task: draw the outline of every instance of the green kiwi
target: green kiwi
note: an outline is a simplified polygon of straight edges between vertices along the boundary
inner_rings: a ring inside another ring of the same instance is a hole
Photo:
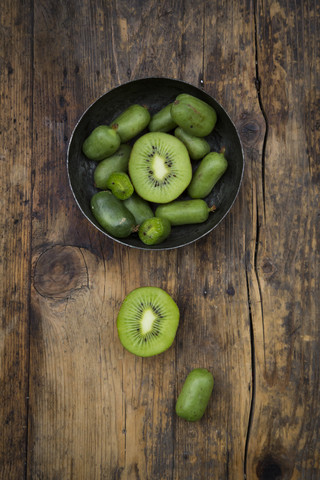
[[[108,187],[106,184],[109,177],[113,172],[127,172],[129,159],[131,151],[131,146],[127,144],[122,144],[116,152],[111,156],[101,161],[97,166],[94,171],[94,183],[97,188],[104,190]]]
[[[193,96],[186,94],[179,94],[171,107],[171,115],[174,121],[186,132],[191,135],[199,137],[204,137],[210,134],[216,124],[217,118],[216,111],[209,105],[203,101]]]
[[[134,231],[136,231],[135,219],[129,210],[126,209],[122,201],[117,198],[109,191],[100,191],[92,196],[90,204],[91,206],[91,210],[95,218],[107,233],[116,237],[117,238],[126,238]]]
[[[167,203],[177,198],[187,187],[191,181],[192,173],[192,169],[189,154],[184,144],[178,139],[172,135],[161,132],[150,132],[140,137],[133,146],[130,157],[128,167],[131,180],[136,191],[140,196],[146,200],[157,203]]]
[[[178,200],[171,202],[167,204],[163,204],[158,206],[155,212],[155,216],[167,219],[173,227],[174,226],[202,223],[206,221],[209,217],[209,213],[216,210],[216,206],[209,208],[207,204],[204,200],[200,199],[190,199],[188,200]]]
[[[220,152],[211,152],[203,158],[194,174],[191,182],[188,188],[188,193],[191,198],[205,198],[212,190],[215,185],[223,175],[228,167],[228,163],[225,157],[225,148],[223,147]]]
[[[116,152],[119,147],[121,142],[120,137],[117,132],[106,125],[100,125],[93,130],[83,143],[82,148],[83,153],[90,159],[96,161],[102,160]]]
[[[171,112],[171,105],[173,104],[170,104],[165,107],[159,111],[152,117],[148,127],[151,132],[168,132],[173,129],[177,126],[176,122],[172,119]]]
[[[110,189],[114,195],[120,200],[124,200],[128,198],[133,194],[134,190],[133,186],[128,175],[124,172],[113,172],[108,179],[106,183],[108,189]]]
[[[138,232],[139,237],[142,242],[148,245],[155,245],[160,243],[164,241],[169,235],[171,231],[171,225],[167,218],[157,217],[153,217],[146,220],[140,225]]]
[[[157,287],[140,287],[130,292],[124,300],[120,308],[117,318],[117,327],[119,338],[122,344],[129,352],[142,357],[148,357],[162,353],[170,347],[174,340],[178,326],[180,314],[178,306],[168,293]]]
[[[177,127],[174,132],[174,135],[182,141],[186,146],[188,150],[191,159],[196,161],[201,159],[210,152],[210,146],[208,142],[204,138],[191,135],[184,131],[181,127]]]
[[[121,142],[124,143],[128,141],[133,138],[147,127],[150,121],[150,114],[147,108],[137,104],[135,104],[130,106],[123,112],[112,122],[111,127],[113,130],[117,132],[121,139]]]
[[[213,374],[204,368],[196,368],[190,372],[186,379],[181,391],[177,400],[175,409],[178,416],[188,421],[193,422],[198,421],[203,417],[212,393],[214,382]]]
[[[126,208],[131,212],[135,219],[137,225],[141,225],[145,220],[149,219],[154,216],[153,210],[151,208],[148,202],[141,198],[137,194],[133,193],[129,198],[124,200],[123,202]]]

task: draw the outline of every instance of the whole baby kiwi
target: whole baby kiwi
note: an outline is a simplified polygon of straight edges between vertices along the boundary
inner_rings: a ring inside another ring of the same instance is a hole
[[[205,198],[211,192],[213,188],[226,171],[228,166],[228,163],[225,157],[225,148],[222,148],[220,152],[211,152],[202,159],[197,169],[194,173],[188,189],[188,193],[191,198]]]
[[[176,403],[176,412],[179,417],[191,422],[199,421],[203,416],[207,407],[213,388],[214,380],[212,374],[207,369],[201,368],[196,368],[189,373],[182,388]]]
[[[96,127],[85,140],[82,146],[83,153],[90,159],[96,161],[100,161],[116,152],[120,145],[120,138],[116,131],[112,130],[111,128],[106,125],[101,125]]]
[[[215,110],[205,102],[195,97],[188,94],[180,94],[173,103],[171,109],[171,115],[174,121],[188,134],[200,137],[204,137],[210,134],[216,124],[217,118]]]

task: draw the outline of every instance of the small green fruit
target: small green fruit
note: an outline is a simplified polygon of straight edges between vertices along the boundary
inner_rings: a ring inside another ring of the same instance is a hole
[[[217,119],[216,111],[209,105],[196,97],[186,94],[181,94],[176,99],[171,108],[171,115],[173,119],[184,131],[193,136],[202,137],[209,135],[215,126]]]
[[[124,200],[128,198],[133,194],[134,190],[133,186],[128,175],[124,172],[114,172],[109,176],[107,183],[107,188],[111,190],[115,197],[121,200]]]
[[[224,148],[220,153],[216,152],[212,152],[205,156],[201,162],[200,162],[199,166],[193,175],[192,179],[188,188],[188,193],[191,198],[205,198],[212,190],[215,185],[225,172],[228,166],[228,163],[225,157],[224,152]]]
[[[177,127],[174,132],[175,136],[183,142],[187,148],[191,159],[194,160],[199,160],[203,158],[207,154],[210,152],[210,146],[208,142],[204,138],[198,137],[191,135],[184,131],[181,127]]]
[[[139,237],[142,242],[148,245],[155,245],[160,243],[164,241],[169,235],[171,231],[171,227],[170,223],[167,219],[163,218],[153,217],[144,221],[141,225],[138,232]]]
[[[118,238],[127,238],[134,230],[135,224],[135,220],[133,216],[125,207],[122,201],[118,199],[109,191],[101,191],[94,195],[91,200],[91,209],[94,216],[98,222],[104,229],[108,233]]]
[[[129,107],[120,115],[112,122],[111,126],[113,130],[117,132],[121,139],[121,142],[124,143],[128,141],[144,130],[148,125],[150,121],[150,116],[149,112],[147,108],[136,104]]]
[[[214,380],[212,374],[207,369],[197,368],[190,372],[186,379],[176,403],[176,412],[178,416],[184,418],[185,420],[193,422],[201,419],[206,409],[213,389]]]
[[[99,161],[111,155],[117,151],[120,145],[120,138],[116,131],[105,125],[100,125],[94,129],[91,133],[85,140],[82,147],[83,153],[90,159],[95,161]]]
[[[127,172],[130,154],[132,147],[127,144],[122,144],[119,148],[114,154],[100,162],[95,169],[94,174],[94,183],[96,187],[102,190],[107,189],[107,181],[111,174],[115,172]]]

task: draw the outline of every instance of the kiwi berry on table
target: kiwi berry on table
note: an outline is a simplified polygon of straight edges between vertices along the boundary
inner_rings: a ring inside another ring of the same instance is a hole
[[[206,369],[200,368],[196,368],[189,373],[185,381],[177,400],[175,409],[178,416],[192,422],[200,420],[204,414],[210,398],[213,389],[214,381],[212,374]]]
[[[156,245],[163,242],[170,234],[172,226],[201,223],[206,221],[210,213],[215,210],[215,206],[209,207],[203,199],[208,195],[226,170],[228,165],[225,155],[225,148],[218,152],[210,152],[210,146],[205,137],[211,133],[217,121],[216,111],[209,105],[196,97],[183,93],[151,117],[147,107],[135,104],[130,106],[114,119],[109,126],[103,125],[97,126],[84,141],[82,151],[90,159],[98,162],[94,172],[94,184],[98,189],[108,191],[108,196],[93,196],[91,203],[93,215],[106,232],[118,238],[124,238],[137,231],[140,240],[147,245]],[[193,174],[190,161],[200,161]],[[180,199],[183,193],[188,195],[191,199]],[[124,226],[120,225],[122,217]],[[147,127],[149,132],[145,133]]]
[[[180,314],[178,306],[169,294],[161,288],[155,287],[139,287],[129,293],[123,301],[117,316],[117,328],[119,338],[122,344],[129,352],[142,357],[148,357],[162,353],[170,347],[174,341],[179,322]]]

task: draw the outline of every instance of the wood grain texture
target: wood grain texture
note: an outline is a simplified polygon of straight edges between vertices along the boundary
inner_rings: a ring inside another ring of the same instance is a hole
[[[23,5],[5,1],[1,3],[0,20],[0,76],[1,92],[0,131],[1,217],[0,268],[1,284],[0,288],[1,304],[0,345],[0,477],[4,479],[20,479],[24,477],[26,458],[29,347],[29,327],[28,323],[29,311],[31,218],[31,166],[32,144],[32,26],[31,9],[28,1]]]
[[[1,88],[5,108],[1,110],[1,163],[3,203],[1,259],[3,314],[0,337],[0,418],[4,427],[0,442],[0,478],[129,480],[270,479],[316,480],[319,476],[319,299],[319,62],[319,6],[314,2],[255,1],[195,2],[188,0],[154,2],[118,0],[88,2],[47,0],[43,2],[8,2],[1,12]],[[229,215],[212,234],[182,249],[160,252],[129,249],[109,240],[89,225],[78,209],[69,189],[65,163],[68,143],[73,128],[85,108],[106,91],[126,81],[151,76],[179,78],[203,88],[223,105],[238,128],[245,152],[246,166],[241,192]],[[181,319],[175,343],[164,355],[142,359],[124,350],[119,341],[115,321],[122,300],[134,287],[155,285],[169,292],[180,307]],[[209,368],[216,382],[205,416],[199,423],[189,424],[174,414],[175,400],[189,371],[197,367]]]
[[[319,65],[315,40],[311,32],[319,30],[319,6],[312,2],[297,2],[291,12],[287,11],[285,2],[258,2],[257,15],[258,61],[261,105],[269,122],[262,169],[262,188],[257,196],[258,225],[255,270],[249,277],[254,322],[255,358],[255,376],[256,380],[253,415],[248,452],[248,471],[251,477],[267,478],[268,473],[283,479],[315,479],[319,477],[319,457],[314,454],[319,450],[319,353],[319,306],[317,296],[319,289],[319,176],[319,130],[316,125],[319,120]]]

